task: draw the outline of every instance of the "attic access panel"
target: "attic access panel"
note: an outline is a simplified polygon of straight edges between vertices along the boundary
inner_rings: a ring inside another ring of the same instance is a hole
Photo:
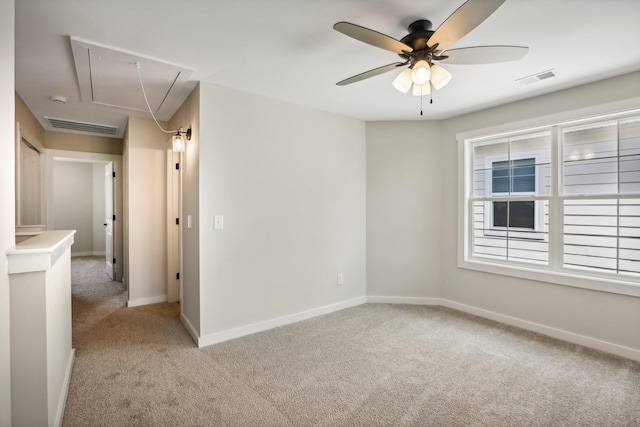
[[[189,77],[194,73],[191,69],[130,52],[109,47],[72,37],[70,39],[82,101],[102,105],[143,112],[149,112],[141,88],[136,63],[140,66],[140,72],[150,106],[157,118],[161,120],[168,120],[175,112],[188,96],[195,85],[189,83]]]

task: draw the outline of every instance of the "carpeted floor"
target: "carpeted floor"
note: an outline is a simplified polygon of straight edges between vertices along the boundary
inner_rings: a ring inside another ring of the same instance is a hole
[[[100,259],[74,258],[72,268],[74,346],[76,358],[63,425],[73,426],[403,426],[640,426],[640,363],[605,354],[443,308],[378,304],[368,304],[198,350],[179,321],[179,304],[162,304],[126,309],[124,290],[101,273]],[[78,273],[93,268],[95,275]]]

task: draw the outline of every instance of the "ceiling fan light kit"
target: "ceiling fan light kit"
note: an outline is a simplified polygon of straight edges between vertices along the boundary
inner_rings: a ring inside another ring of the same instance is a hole
[[[431,76],[430,66],[428,62],[424,60],[419,60],[413,65],[412,70],[411,77],[414,84],[422,85],[428,82]]]
[[[415,96],[420,96],[429,95],[431,92],[431,85],[430,83],[426,83],[424,84],[414,84],[412,94]]]
[[[438,64],[434,64],[431,68],[431,77],[430,81],[434,88],[438,90],[445,86],[453,77],[447,70]]]
[[[411,87],[413,83],[412,78],[412,68],[407,68],[400,73],[394,80],[392,84],[397,90],[403,93],[407,93]]]
[[[399,40],[365,27],[347,22],[338,22],[332,27],[337,31],[362,42],[396,53],[402,58],[404,62],[397,62],[373,69],[341,81],[336,84],[341,86],[353,83],[408,65],[392,82],[393,87],[403,93],[408,93],[413,86],[412,94],[418,96],[431,94],[431,87],[437,90],[443,88],[452,78],[452,74],[440,65],[440,61],[450,64],[486,64],[518,60],[527,53],[528,48],[520,46],[477,46],[445,50],[451,45],[470,32],[498,9],[507,0],[467,0],[434,31],[431,30],[432,23],[426,19],[414,21],[408,28],[409,34]]]

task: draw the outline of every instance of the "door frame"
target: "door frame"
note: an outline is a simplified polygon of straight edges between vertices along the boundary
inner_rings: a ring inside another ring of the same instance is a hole
[[[119,278],[117,271],[113,262],[115,255],[114,249],[116,241],[114,231],[114,222],[112,218],[114,214],[114,185],[115,181],[114,166],[114,162],[108,162],[104,164],[104,171],[102,175],[104,177],[105,201],[104,221],[105,249],[106,260],[105,261],[105,267],[107,275],[112,279],[117,281]],[[98,163],[102,165],[104,163]]]
[[[181,237],[182,233],[184,218],[182,218],[182,153],[168,149],[167,152],[167,302],[178,302],[182,300],[182,241]]]
[[[116,263],[115,267],[117,280],[122,281],[123,277],[124,266],[127,262],[123,251],[124,223],[125,218],[123,214],[123,160],[121,155],[70,151],[64,150],[46,149],[46,161],[45,174],[46,178],[45,201],[46,211],[45,218],[46,230],[52,230],[54,225],[53,200],[52,202],[53,188],[53,176],[54,160],[60,160],[83,161],[90,163],[97,163],[112,162],[116,177],[113,184],[114,188],[113,200],[114,204],[114,212],[116,218],[114,229],[114,256],[116,259]]]

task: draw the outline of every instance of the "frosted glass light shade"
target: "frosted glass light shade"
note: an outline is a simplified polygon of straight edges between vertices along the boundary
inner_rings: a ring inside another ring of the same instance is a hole
[[[172,150],[175,152],[184,152],[185,147],[184,138],[180,135],[174,135],[172,138]]]
[[[419,60],[421,61],[416,62],[413,67],[411,76],[413,83],[420,85],[424,84],[428,82],[431,76],[430,66],[428,62],[424,60]]]
[[[452,78],[452,75],[445,69],[438,64],[434,64],[431,68],[431,83],[435,89],[440,89],[446,85]]]
[[[431,85],[428,81],[427,83],[420,85],[414,84],[412,94],[415,96],[420,96],[429,95],[431,91]]]
[[[413,71],[409,68],[407,68],[398,75],[394,80],[392,84],[397,90],[403,93],[407,93],[411,87],[412,83],[411,75]]]

